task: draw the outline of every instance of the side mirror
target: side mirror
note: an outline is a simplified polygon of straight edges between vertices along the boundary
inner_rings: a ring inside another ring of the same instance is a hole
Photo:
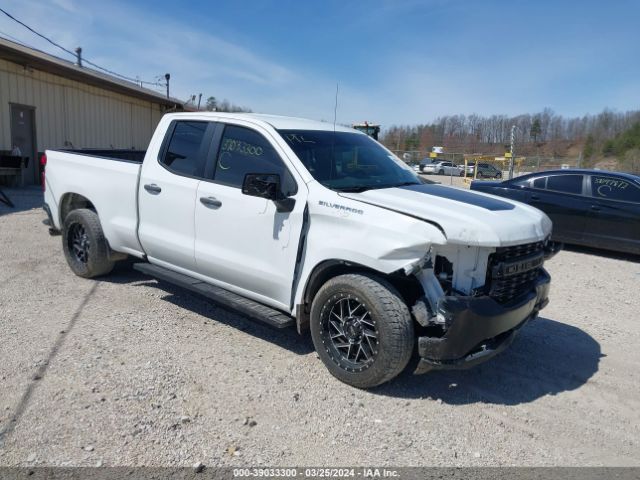
[[[295,199],[285,197],[281,190],[280,181],[280,176],[277,174],[246,174],[243,182],[242,193],[249,196],[263,198],[274,201],[277,212],[291,212],[295,205]]]
[[[249,196],[264,198],[275,201],[282,196],[280,192],[280,178],[278,174],[246,174],[243,182],[242,193]]]

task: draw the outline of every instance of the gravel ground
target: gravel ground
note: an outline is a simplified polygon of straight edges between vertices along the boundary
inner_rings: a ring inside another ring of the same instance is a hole
[[[0,205],[0,466],[63,465],[190,466],[200,462],[208,466],[278,465],[282,466],[381,465],[397,466],[572,465],[640,465],[640,295],[640,259],[582,250],[564,251],[547,264],[553,279],[550,304],[541,318],[525,327],[509,350],[487,364],[468,371],[433,373],[421,376],[407,374],[373,391],[360,391],[342,384],[330,376],[315,354],[310,339],[299,337],[293,330],[275,331],[216,306],[184,290],[146,278],[124,265],[103,281],[84,280],[71,274],[62,255],[60,237],[47,236],[38,190],[7,190],[19,208],[11,210]]]

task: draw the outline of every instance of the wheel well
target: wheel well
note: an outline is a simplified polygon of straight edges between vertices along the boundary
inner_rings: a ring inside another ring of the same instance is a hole
[[[386,280],[398,291],[407,305],[411,307],[423,293],[422,286],[416,277],[412,275],[406,275],[403,271],[399,271],[389,274],[385,274],[359,264],[340,260],[329,260],[322,263],[315,267],[310,276],[305,289],[303,297],[304,307],[304,313],[308,315],[314,297],[321,287],[329,280],[337,276],[349,273],[368,273]]]
[[[60,222],[61,226],[69,213],[74,210],[86,208],[95,211],[97,210],[90,200],[83,196],[79,194],[73,193],[67,193],[63,195],[60,204]]]

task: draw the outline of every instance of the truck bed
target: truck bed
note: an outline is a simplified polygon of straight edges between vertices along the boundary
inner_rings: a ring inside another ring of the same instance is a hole
[[[139,256],[143,253],[137,238],[137,195],[138,181],[141,163],[133,159],[131,151],[126,152],[132,158],[121,158],[94,155],[99,152],[118,156],[118,150],[92,150],[90,155],[86,150],[75,151],[63,150],[47,150],[46,181],[45,200],[54,212],[61,212],[60,206],[70,201],[69,192],[73,192],[74,198],[81,196],[89,199],[99,214],[104,232],[114,250]],[[61,228],[59,216],[54,214],[53,219],[56,228]]]

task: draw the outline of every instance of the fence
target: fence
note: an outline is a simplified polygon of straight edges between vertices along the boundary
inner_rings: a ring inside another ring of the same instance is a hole
[[[531,156],[527,157],[516,157],[516,161],[514,161],[514,176],[519,176],[524,174],[557,169],[576,168],[580,168],[582,163],[580,157],[559,157],[537,156]],[[464,167],[466,158],[468,163],[478,158],[480,162],[492,164],[498,168],[502,168],[505,173],[505,178],[507,178],[509,167],[509,159],[505,159],[504,154],[486,155],[479,155],[456,152],[439,154],[430,160],[439,161],[450,161],[454,164]],[[418,165],[422,159],[429,158],[429,152],[414,150],[391,150],[394,154],[411,166]]]

